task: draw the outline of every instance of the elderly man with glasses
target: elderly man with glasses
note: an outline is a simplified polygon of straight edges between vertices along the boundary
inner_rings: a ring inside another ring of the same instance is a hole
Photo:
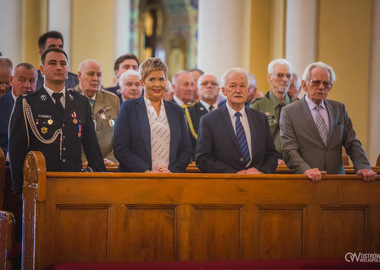
[[[280,134],[282,147],[284,155],[284,161],[291,171],[300,174],[305,174],[313,182],[320,182],[322,174],[344,174],[344,169],[342,159],[342,146],[344,146],[347,153],[353,162],[354,168],[358,175],[362,175],[364,181],[371,181],[376,179],[377,174],[372,171],[368,160],[360,142],[357,138],[350,119],[343,103],[326,99],[328,94],[332,87],[335,80],[335,74],[332,68],[326,64],[321,62],[316,62],[307,66],[303,74],[302,87],[306,93],[304,98],[285,107],[282,110],[280,121]]]

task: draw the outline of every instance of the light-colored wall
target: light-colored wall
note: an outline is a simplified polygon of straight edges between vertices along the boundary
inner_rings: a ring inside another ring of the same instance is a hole
[[[337,81],[329,94],[329,98],[339,101],[345,104],[352,121],[358,137],[367,153],[368,149],[367,141],[369,126],[368,120],[369,88],[369,69],[371,30],[371,0],[319,0],[317,5],[316,38],[316,60],[325,62],[333,67],[337,76]],[[267,80],[267,64],[276,57],[285,57],[284,47],[292,44],[284,44],[286,17],[286,8],[283,1],[279,0],[264,1],[260,0],[252,0],[250,63],[250,71],[256,76],[259,90],[265,93],[270,89]]]
[[[101,65],[103,74],[102,83],[105,87],[113,86],[112,79],[114,74],[113,69],[114,59],[114,42],[115,38],[114,23],[114,1],[94,0],[81,0],[79,1],[72,1],[72,17],[71,56],[71,68],[72,72],[77,73],[78,67],[80,62],[86,59],[96,59]]]

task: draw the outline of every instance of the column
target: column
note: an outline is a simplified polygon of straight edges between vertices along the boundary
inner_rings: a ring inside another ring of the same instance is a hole
[[[130,51],[129,44],[130,21],[130,4],[131,6],[130,0],[115,0],[115,46],[114,55],[115,59],[120,56]]]
[[[250,29],[250,19],[251,5],[249,0],[199,0],[198,21],[198,67],[205,72],[214,74],[219,78],[228,68],[239,67],[249,70],[249,51]]]
[[[64,50],[68,55],[70,61],[71,57],[70,53],[71,45],[71,0],[49,0],[49,13],[48,30],[50,31],[55,30],[53,31],[58,31],[62,33],[64,38]]]
[[[316,0],[310,0],[306,1],[302,0],[288,0],[287,3],[286,30],[286,57],[293,67],[293,71],[302,79],[303,72],[307,65],[315,61],[316,43],[315,37],[316,33],[317,7]]]
[[[22,30],[21,28],[22,20],[21,16],[22,12],[21,4],[22,0],[0,0],[0,26],[1,46],[0,50],[3,56],[8,57],[12,62],[15,65],[21,62],[22,50]]]
[[[380,78],[378,75],[380,67],[380,1],[372,1],[372,29],[371,31],[372,37],[370,57],[369,92],[369,121],[368,130],[369,128],[368,148],[369,150],[367,154],[370,162],[372,166],[374,166],[378,156],[380,153],[380,86]]]

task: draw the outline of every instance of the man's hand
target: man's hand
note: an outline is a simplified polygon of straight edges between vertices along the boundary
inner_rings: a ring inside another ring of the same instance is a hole
[[[261,172],[255,168],[253,167],[250,168],[246,170],[238,171],[237,174],[262,174],[262,172]]]
[[[286,165],[284,161],[285,160],[279,159],[278,160],[278,165]]]
[[[320,182],[321,180],[322,175],[326,175],[328,173],[325,171],[321,171],[317,168],[315,168],[307,170],[303,173],[313,182]]]
[[[160,165],[162,166],[157,166],[155,170],[149,171],[152,173],[171,173],[171,171],[165,166]]]
[[[377,173],[369,169],[360,169],[357,173],[357,175],[362,175],[363,177],[363,181],[374,181],[376,179],[377,175]]]

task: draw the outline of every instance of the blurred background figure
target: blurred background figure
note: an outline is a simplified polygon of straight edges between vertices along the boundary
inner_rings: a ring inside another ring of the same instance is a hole
[[[173,99],[174,91],[171,83],[168,79],[166,82],[166,91],[164,95],[164,100],[169,101],[171,101]]]
[[[141,78],[140,73],[132,69],[129,69],[122,74],[119,80],[120,91],[122,98],[123,101],[136,98],[141,97],[143,89],[142,88],[140,81]]]
[[[292,98],[298,98],[299,95],[301,91],[301,83],[300,78],[296,75],[298,74],[293,73],[292,76],[292,78],[290,86],[288,90],[288,95]]]
[[[10,76],[12,75],[13,65],[10,59],[2,56],[0,56],[0,96],[4,95],[9,91],[11,87],[10,82]]]

